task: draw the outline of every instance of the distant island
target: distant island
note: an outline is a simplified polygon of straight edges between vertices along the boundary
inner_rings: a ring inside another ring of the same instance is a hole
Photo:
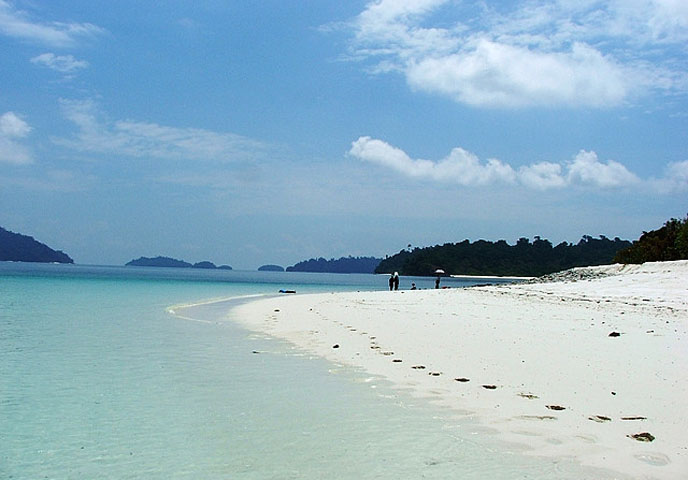
[[[513,246],[502,240],[495,242],[480,240],[473,242],[466,241],[402,251],[383,260],[375,269],[375,273],[390,273],[396,271],[403,275],[413,275],[424,276],[433,275],[438,268],[449,274],[512,276],[540,276],[576,267],[610,264],[614,262],[615,255],[620,251],[631,246],[631,242],[617,238],[612,240],[603,236],[598,239],[585,235],[577,244],[561,243],[555,246],[549,241],[536,236],[533,242],[526,238],[520,238]]]
[[[352,257],[350,256],[327,260],[324,258],[312,259],[300,262],[293,266],[287,267],[286,272],[308,272],[331,273],[374,273],[375,269],[381,261],[381,258],[367,257]]]
[[[277,265],[267,264],[269,265],[264,265],[258,268],[258,271],[266,271],[279,272],[283,272],[285,271],[284,267]]]
[[[57,263],[74,264],[73,259],[63,252],[58,250],[54,250],[46,245],[36,240],[32,237],[12,232],[0,227],[0,261],[40,262],[41,263]]]
[[[187,268],[210,269],[232,270],[232,266],[226,265],[217,266],[213,263],[208,261],[202,261],[194,264],[184,261],[168,257],[158,256],[153,258],[147,257],[141,257],[126,263],[125,266],[157,267],[176,268]]]

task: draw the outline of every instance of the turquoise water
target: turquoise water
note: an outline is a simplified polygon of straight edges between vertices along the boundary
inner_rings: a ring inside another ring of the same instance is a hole
[[[169,314],[169,306],[209,299],[275,292],[283,287],[303,292],[385,288],[387,279],[370,275],[353,276],[286,274],[263,272],[180,272],[108,267],[49,266],[0,264],[0,479],[370,479],[423,478],[502,479],[589,478],[573,465],[519,456],[469,434],[470,426],[451,419],[448,413],[394,391],[381,380],[368,378],[361,372],[334,366],[322,360],[301,355],[283,342],[250,333],[224,319],[229,304],[213,304],[194,309],[194,322]]]

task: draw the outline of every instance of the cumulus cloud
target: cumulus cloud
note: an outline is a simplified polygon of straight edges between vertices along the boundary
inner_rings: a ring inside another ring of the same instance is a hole
[[[624,187],[637,184],[640,180],[623,165],[614,161],[601,162],[595,153],[582,150],[569,162],[561,163],[542,162],[520,167],[517,171],[508,164],[494,158],[482,163],[476,155],[461,148],[454,148],[448,156],[439,161],[413,159],[402,150],[380,140],[365,136],[354,141],[348,153],[353,157],[391,169],[409,177],[429,179],[434,181],[453,183],[464,186],[479,186],[495,184],[520,184],[529,188],[542,190],[556,188],[561,188],[571,185],[583,185],[601,188]],[[681,165],[675,168],[684,173],[688,172],[688,168]]]
[[[548,162],[542,162],[527,166],[520,167],[518,172],[520,181],[526,186],[531,188],[543,190],[546,189],[564,187],[566,184],[566,180],[562,174],[562,165]]]
[[[9,163],[18,165],[29,164],[33,162],[33,158],[29,149],[20,143],[20,140],[28,135],[32,128],[23,120],[12,111],[3,114],[0,118],[0,162]]]
[[[56,55],[52,53],[44,53],[30,59],[30,61],[35,64],[47,67],[58,72],[67,74],[76,72],[77,71],[88,67],[88,62],[76,59],[71,55]]]
[[[95,25],[88,23],[41,22],[33,20],[26,12],[16,10],[11,4],[4,0],[0,0],[0,33],[10,37],[16,38],[54,47],[71,47],[76,45],[81,39],[93,37],[103,33],[103,29]]]
[[[570,183],[576,183],[593,185],[601,187],[617,187],[635,184],[640,180],[629,171],[620,163],[610,160],[606,163],[600,162],[595,152],[590,152],[581,150],[569,165],[567,178]]]
[[[114,122],[103,119],[95,103],[89,100],[84,101],[64,100],[60,102],[64,114],[78,129],[77,133],[69,138],[54,138],[56,143],[79,151],[173,160],[223,161],[249,160],[261,154],[267,147],[262,143],[239,135],[192,128],[180,128],[161,125],[154,123],[123,120]]]
[[[511,167],[495,159],[491,159],[484,163],[480,162],[477,156],[461,148],[454,148],[448,156],[438,162],[421,159],[412,159],[403,151],[380,140],[369,137],[361,137],[353,143],[348,154],[363,160],[390,168],[410,177],[421,178],[426,178],[437,181],[448,181],[467,186],[476,185],[484,185],[496,182],[512,183],[515,179],[515,173]]]
[[[378,0],[368,4],[350,25],[353,32],[350,53],[354,59],[372,61],[371,72],[401,72],[411,87],[417,90],[445,95],[459,102],[477,106],[514,107],[537,105],[554,106],[559,105],[603,107],[620,104],[633,94],[653,90],[684,91],[688,86],[682,60],[684,53],[683,46],[688,37],[688,4],[680,0],[614,0],[607,2],[583,2],[536,0],[525,3],[492,5],[435,0],[408,1]]]
[[[667,165],[663,178],[653,179],[653,183],[657,190],[663,193],[678,192],[688,191],[688,160],[680,162],[673,162]]]

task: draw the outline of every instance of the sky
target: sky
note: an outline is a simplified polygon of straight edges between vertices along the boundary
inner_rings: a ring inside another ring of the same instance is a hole
[[[671,219],[688,215],[688,3],[684,0],[551,0],[513,1],[409,0],[197,1],[0,0],[0,225],[65,251],[78,263],[120,265],[140,256],[168,256],[194,262],[205,260],[250,270],[264,264],[291,265],[311,257],[386,256],[407,248],[481,239],[514,243],[522,237],[577,243],[584,234],[633,240]]]

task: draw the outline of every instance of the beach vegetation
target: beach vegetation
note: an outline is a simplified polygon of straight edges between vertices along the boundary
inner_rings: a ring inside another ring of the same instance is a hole
[[[688,260],[688,215],[683,219],[671,218],[659,229],[643,233],[639,239],[635,241],[628,247],[618,252],[614,259],[616,263],[637,264],[648,262],[663,261]]]

